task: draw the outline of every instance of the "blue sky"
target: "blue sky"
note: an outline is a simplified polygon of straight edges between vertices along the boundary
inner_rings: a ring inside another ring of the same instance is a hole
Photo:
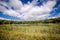
[[[0,0],[0,19],[7,20],[17,20],[24,21],[27,20],[25,21],[30,20],[42,20],[52,18],[60,17],[60,0]]]

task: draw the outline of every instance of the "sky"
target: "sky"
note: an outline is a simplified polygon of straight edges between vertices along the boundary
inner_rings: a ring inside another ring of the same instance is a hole
[[[25,21],[38,20],[43,20],[47,19],[60,17],[60,0],[0,0],[0,19],[5,20],[15,20],[19,21],[17,20],[21,21]]]

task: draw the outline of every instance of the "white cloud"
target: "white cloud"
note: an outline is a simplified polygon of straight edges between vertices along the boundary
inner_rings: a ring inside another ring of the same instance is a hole
[[[60,17],[60,13],[59,13],[55,16],[49,17],[49,19],[55,18],[59,18]]]
[[[10,0],[9,4],[8,2],[9,6],[14,7],[15,10],[20,10],[20,9],[23,5],[21,1],[17,0]]]
[[[4,12],[3,13],[3,14],[7,14],[7,15],[16,17],[21,18],[25,20],[39,20],[48,18],[50,15],[51,10],[52,10],[56,3],[56,0],[50,1],[50,0],[45,3],[42,4],[44,5],[38,6],[34,6],[36,5],[38,0],[33,0],[30,4],[30,1],[28,4],[24,4],[24,6],[21,1],[17,0],[10,0],[10,2],[8,3],[2,4],[8,7],[10,9],[6,9],[4,6],[0,6],[0,11]],[[13,11],[11,8],[12,6],[14,9]]]
[[[59,14],[55,17],[60,17],[60,12]]]
[[[8,19],[6,18],[0,17],[0,20],[10,20],[12,19]]]

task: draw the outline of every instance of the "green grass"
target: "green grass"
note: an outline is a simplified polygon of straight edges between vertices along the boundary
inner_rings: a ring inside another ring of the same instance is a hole
[[[0,25],[0,40],[60,40],[60,24],[49,24],[37,25],[27,25],[23,26],[25,25],[12,24],[3,24],[5,25]]]

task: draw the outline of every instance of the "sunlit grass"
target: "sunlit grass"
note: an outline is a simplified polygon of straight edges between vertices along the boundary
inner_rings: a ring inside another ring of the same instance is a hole
[[[26,26],[28,25],[22,26],[18,25],[14,24],[15,25],[11,24],[12,25],[8,24],[4,24],[6,25],[0,25],[0,40],[60,40],[60,24],[55,24],[47,25],[49,24],[45,25],[46,24],[42,25],[32,25]]]

